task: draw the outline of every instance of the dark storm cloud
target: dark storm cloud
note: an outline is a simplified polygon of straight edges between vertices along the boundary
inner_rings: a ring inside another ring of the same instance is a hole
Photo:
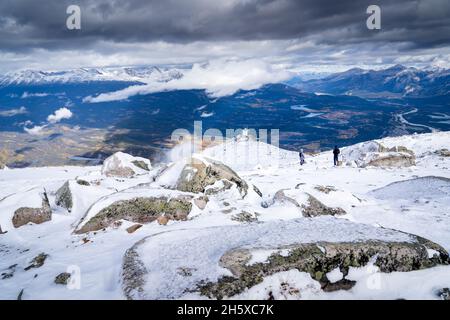
[[[385,0],[381,1],[369,0],[240,0],[152,0],[97,0],[49,0],[43,1],[15,0],[0,2],[0,50],[7,52],[25,52],[31,49],[72,49],[95,48],[102,51],[99,41],[106,41],[118,43],[163,41],[177,43],[187,43],[195,41],[256,40],[276,40],[299,39],[309,40],[318,44],[345,45],[370,43],[390,44],[403,44],[399,48],[407,49],[446,46],[450,44],[450,0]],[[366,29],[365,22],[367,17],[366,9],[369,4],[379,4],[382,10],[382,31],[373,31]],[[66,29],[65,22],[67,17],[66,9],[69,4],[78,4],[82,9],[82,30],[70,31]]]

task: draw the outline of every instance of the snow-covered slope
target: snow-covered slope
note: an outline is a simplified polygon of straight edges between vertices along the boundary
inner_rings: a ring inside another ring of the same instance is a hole
[[[427,134],[388,138],[377,141],[387,148],[402,146],[415,152],[415,166],[394,168],[372,167],[359,168],[351,166],[333,167],[332,151],[306,156],[306,164],[300,167],[297,153],[284,150],[250,139],[239,139],[205,149],[199,157],[220,161],[232,168],[249,186],[248,196],[242,198],[235,186],[209,195],[204,206],[192,199],[192,209],[186,221],[171,220],[165,225],[154,222],[147,223],[132,233],[126,230],[135,222],[121,220],[102,230],[81,234],[74,233],[78,225],[85,222],[116,201],[129,200],[139,197],[174,197],[182,192],[173,189],[187,160],[178,158],[170,164],[153,164],[149,172],[140,172],[129,179],[102,175],[100,167],[57,167],[0,170],[0,225],[3,232],[0,236],[0,299],[15,299],[23,289],[22,299],[123,299],[127,297],[124,281],[125,256],[131,252],[144,269],[135,271],[136,282],[143,281],[143,298],[206,298],[198,292],[183,292],[203,281],[216,281],[223,275],[231,275],[218,261],[228,250],[239,247],[255,250],[252,261],[265,262],[276,247],[304,243],[354,243],[368,241],[410,242],[413,234],[435,242],[448,252],[450,248],[450,159],[442,149],[448,148],[450,131]],[[418,271],[384,273],[370,261],[365,267],[351,268],[345,279],[357,281],[353,288],[331,292],[322,291],[321,284],[307,273],[294,269],[272,274],[262,282],[231,298],[266,299],[269,293],[279,299],[294,299],[423,298],[438,299],[437,291],[450,287],[450,266],[438,266]],[[18,207],[39,208],[44,189],[48,194],[52,211],[51,221],[14,228],[11,220]],[[345,211],[336,216],[304,217],[305,208],[311,205],[311,196],[328,208],[339,208]],[[68,180],[73,198],[73,206],[70,212],[56,204],[57,190]],[[40,252],[48,255],[43,266],[24,270]],[[72,274],[68,286],[54,283],[55,277],[64,271]],[[328,279],[343,278],[338,270],[333,270]],[[436,248],[427,247],[429,258],[435,256]],[[376,289],[370,288],[374,276],[377,280]],[[204,194],[189,194],[200,199]]]

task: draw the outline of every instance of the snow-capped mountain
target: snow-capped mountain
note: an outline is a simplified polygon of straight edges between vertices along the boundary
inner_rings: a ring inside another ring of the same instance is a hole
[[[163,68],[151,66],[147,67],[117,67],[95,68],[82,68],[63,71],[51,71],[25,70],[8,73],[0,77],[0,86],[15,85],[38,85],[56,83],[74,83],[100,81],[117,81],[138,82],[161,81],[169,81],[173,79],[181,78],[183,74],[181,69],[173,68]]]
[[[412,67],[406,67],[399,64],[389,68],[380,70],[367,70],[358,68],[354,68],[344,72],[333,74],[324,78],[305,81],[296,84],[297,87],[306,91],[310,91],[323,92],[333,94],[340,94],[370,96],[409,96],[413,97],[426,96],[438,96],[450,94],[450,71],[447,69],[429,68],[425,69],[419,69]]]
[[[253,139],[244,132],[236,138],[208,148],[188,159],[181,143],[168,154],[169,163],[155,163],[118,152],[106,160],[102,167],[49,167],[0,170],[0,299],[198,299],[448,299],[450,284],[450,241],[448,208],[450,204],[450,153],[448,149],[449,132],[443,132],[387,138],[342,148],[342,165],[333,167],[331,151],[306,155],[306,164],[299,166],[298,153],[280,149]]]

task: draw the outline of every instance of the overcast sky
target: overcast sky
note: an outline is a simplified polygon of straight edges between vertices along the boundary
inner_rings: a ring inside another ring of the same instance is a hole
[[[412,65],[435,65],[448,68],[450,64],[450,0],[333,0],[85,0],[1,0],[0,5],[0,72],[12,71],[25,68],[40,69],[61,69],[96,66],[172,64],[201,62],[221,58],[252,58],[296,70],[327,69],[329,65],[341,66],[378,66],[397,63]],[[81,7],[81,30],[67,30],[66,25],[66,7],[72,3]],[[382,11],[381,30],[370,30],[366,29],[367,7],[371,4],[378,4]]]

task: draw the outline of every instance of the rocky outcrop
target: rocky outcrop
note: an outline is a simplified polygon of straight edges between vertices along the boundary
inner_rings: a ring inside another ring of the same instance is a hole
[[[123,219],[128,221],[142,224],[154,221],[159,217],[163,216],[173,220],[185,220],[192,209],[191,196],[180,195],[179,197],[169,198],[165,196],[155,197],[139,197],[128,200],[123,200],[117,201],[100,211],[79,229],[74,232],[78,234],[100,230],[110,226],[116,221]]]
[[[342,156],[343,162],[347,165],[355,165],[362,168],[370,166],[383,167],[407,167],[415,165],[415,153],[403,146],[396,146],[388,148],[375,141],[368,141],[343,149]]]
[[[382,167],[407,167],[415,165],[415,156],[408,153],[402,152],[388,152],[386,153],[378,154],[374,154],[368,162],[360,166],[363,167],[371,166]]]
[[[242,292],[246,289],[262,282],[265,277],[283,271],[294,269],[309,273],[312,278],[320,282],[322,287],[326,292],[341,289],[350,289],[355,283],[344,279],[336,283],[331,283],[325,274],[337,268],[346,276],[350,267],[361,267],[367,265],[374,258],[374,265],[378,267],[381,272],[392,272],[396,271],[405,272],[427,268],[442,264],[448,264],[448,256],[444,248],[439,248],[440,257],[428,258],[427,247],[420,243],[371,241],[366,242],[334,243],[300,244],[290,247],[288,255],[276,252],[269,256],[266,262],[257,263],[248,265],[251,257],[251,251],[246,249],[238,249],[229,251],[220,258],[220,265],[230,270],[233,276],[224,276],[216,282],[209,282],[205,284],[200,284],[198,288],[201,294],[210,298],[221,299],[225,297],[231,297]]]
[[[36,224],[40,224],[51,220],[52,214],[48,198],[46,192],[43,192],[42,207],[40,208],[32,208],[24,207],[17,209],[14,213],[12,220],[13,225],[16,229],[31,222]]]
[[[339,215],[343,215],[347,213],[341,208],[332,208],[325,205],[316,198],[311,195],[308,195],[308,205],[304,205],[304,204],[301,206],[302,210],[303,216],[308,217],[313,217],[327,215],[332,215],[330,216]]]
[[[72,193],[70,187],[70,183],[71,182],[67,181],[57,190],[55,200],[56,205],[60,206],[66,209],[70,212],[71,212],[73,205],[73,200]]]
[[[122,152],[118,152],[107,158],[104,162],[101,170],[102,174],[109,177],[130,178],[137,174],[144,174],[148,172],[151,168],[151,164],[150,160],[144,158],[138,157],[134,157],[128,154]]]
[[[248,186],[246,182],[237,175],[237,173],[223,163],[214,160],[203,158],[193,158],[191,163],[184,167],[177,182],[176,189],[183,191],[196,193],[205,192],[208,186],[212,186],[219,181],[223,181],[225,186],[223,190],[217,190],[214,192],[219,192],[229,188],[232,183],[236,185],[242,197],[246,196],[248,192]],[[209,194],[214,194],[213,192],[209,192]]]

